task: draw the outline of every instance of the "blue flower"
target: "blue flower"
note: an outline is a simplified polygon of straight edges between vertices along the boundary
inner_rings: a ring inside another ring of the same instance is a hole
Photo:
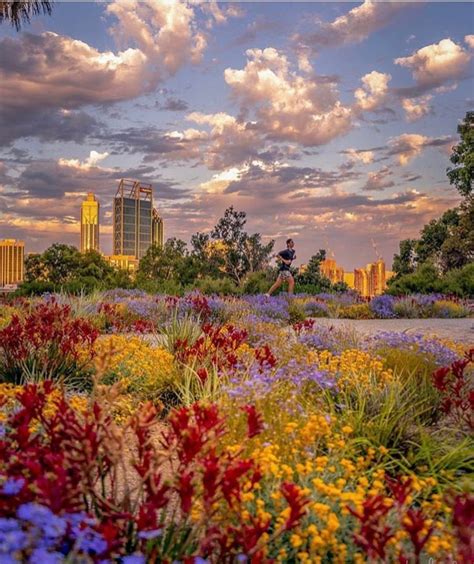
[[[64,557],[61,553],[57,552],[50,552],[45,549],[41,548],[37,548],[31,554],[29,562],[32,564],[59,564],[64,562]]]
[[[17,517],[23,521],[27,521],[41,527],[49,522],[54,516],[50,509],[45,506],[39,504],[34,502],[30,502],[22,505],[18,508],[17,513]]]
[[[0,559],[3,558],[3,554],[10,555],[22,550],[28,545],[28,538],[25,532],[21,528],[20,523],[14,519],[0,518]]]
[[[100,534],[90,528],[86,528],[76,532],[77,536],[76,546],[78,550],[82,551],[87,554],[92,555],[98,555],[104,552],[107,548],[107,543]]]
[[[138,533],[138,537],[142,539],[146,539],[147,540],[156,538],[160,536],[163,534],[161,529],[153,529],[155,530],[150,530],[142,531]]]
[[[2,493],[9,496],[12,495],[17,495],[22,489],[25,484],[25,480],[22,478],[9,477],[4,483],[2,487]]]
[[[123,557],[121,560],[121,564],[144,564],[147,562],[146,561],[145,557],[141,554],[134,554]]]

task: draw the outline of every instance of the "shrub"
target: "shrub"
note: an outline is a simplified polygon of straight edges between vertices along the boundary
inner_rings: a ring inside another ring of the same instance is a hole
[[[22,318],[14,314],[9,325],[0,331],[0,377],[3,381],[17,383],[46,379],[62,381],[67,385],[87,386],[85,367],[93,356],[93,348],[98,335],[97,329],[88,321],[79,318],[73,319],[69,306],[61,306],[53,300],[35,305],[31,312]],[[85,362],[80,359],[85,356]]]
[[[236,295],[239,291],[239,290],[235,283],[229,278],[225,277],[217,279],[209,277],[201,278],[197,283],[197,288],[203,293],[209,295]]]
[[[395,301],[394,297],[387,294],[384,295],[376,296],[371,301],[369,305],[370,309],[376,318],[385,319],[393,318],[397,316],[394,310]]]
[[[355,304],[351,305],[342,307],[338,317],[342,318],[353,319],[367,319],[374,318],[369,304]]]

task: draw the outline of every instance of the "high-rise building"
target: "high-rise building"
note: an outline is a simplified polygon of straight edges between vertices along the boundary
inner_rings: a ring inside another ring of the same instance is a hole
[[[382,294],[386,288],[386,281],[387,279],[385,267],[385,262],[380,258],[374,263],[369,263],[365,268],[355,269],[354,272],[354,288],[364,297],[371,297]]]
[[[320,263],[320,273],[330,280],[333,284],[344,281],[344,269],[337,264],[335,260],[336,259],[328,258]]]
[[[162,243],[163,231],[163,223],[157,212],[153,207],[153,192],[151,184],[145,184],[135,180],[121,179],[114,201],[113,222],[113,255],[130,256],[141,259],[144,255],[153,242]]]
[[[93,193],[89,192],[86,198],[82,203],[81,210],[81,241],[80,248],[82,253],[92,250],[99,251],[99,212],[100,206]]]
[[[153,208],[152,219],[152,244],[157,246],[163,247],[164,241],[164,236],[163,219],[159,215],[157,210]]]
[[[24,279],[24,241],[6,239],[4,240],[0,240],[0,287],[20,284]]]

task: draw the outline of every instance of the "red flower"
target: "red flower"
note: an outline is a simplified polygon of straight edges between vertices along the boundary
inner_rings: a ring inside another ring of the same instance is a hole
[[[457,555],[458,561],[464,564],[471,564],[474,560],[474,537],[473,533],[474,527],[474,495],[469,493],[464,493],[459,495],[454,499],[453,508],[453,524],[457,542]]]
[[[290,514],[286,521],[284,526],[285,530],[289,530],[298,525],[301,519],[306,514],[306,507],[309,501],[302,493],[300,489],[294,483],[284,482],[281,487],[281,493],[285,498],[290,507]]]
[[[263,431],[264,427],[264,423],[262,415],[257,411],[255,405],[247,405],[241,408],[241,409],[247,413],[247,420],[248,428],[247,437],[251,438],[259,434]]]
[[[186,514],[190,512],[192,505],[192,500],[194,493],[194,487],[192,482],[193,480],[194,472],[191,471],[181,474],[178,479],[177,491],[179,495],[181,504],[182,511]]]

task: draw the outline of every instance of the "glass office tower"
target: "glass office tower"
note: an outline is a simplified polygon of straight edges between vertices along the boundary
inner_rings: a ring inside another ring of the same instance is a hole
[[[135,180],[121,179],[114,201],[113,224],[113,255],[119,255],[132,256],[138,259],[142,258],[154,240],[154,233],[156,229],[154,225],[156,211],[153,207],[153,195],[152,186]]]

